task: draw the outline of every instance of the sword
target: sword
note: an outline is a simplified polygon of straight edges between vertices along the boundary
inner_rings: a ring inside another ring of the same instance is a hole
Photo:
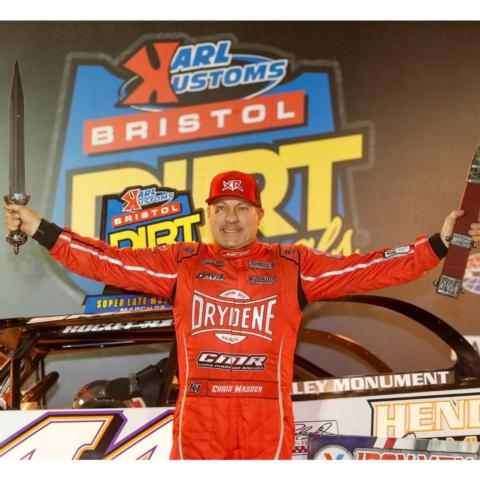
[[[25,159],[24,136],[24,115],[25,111],[23,90],[18,61],[15,62],[11,89],[9,111],[9,194],[4,196],[6,204],[26,205],[31,197],[25,193]],[[7,233],[6,241],[13,246],[13,251],[16,256],[19,252],[19,247],[27,241],[27,236],[21,230],[18,230]]]

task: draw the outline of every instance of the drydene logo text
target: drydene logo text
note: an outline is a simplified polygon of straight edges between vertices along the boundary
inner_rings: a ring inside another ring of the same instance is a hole
[[[248,334],[272,341],[271,321],[275,318],[273,309],[277,302],[277,295],[251,301],[243,292],[233,290],[222,293],[219,298],[210,296],[195,290],[193,298],[192,311],[191,335],[214,332],[217,338],[225,343],[234,344],[239,343],[245,339]]]

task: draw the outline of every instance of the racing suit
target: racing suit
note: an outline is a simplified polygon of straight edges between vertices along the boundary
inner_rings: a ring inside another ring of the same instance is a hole
[[[180,391],[174,421],[174,435],[171,459],[291,459],[294,438],[294,424],[290,394],[293,375],[293,360],[302,309],[310,302],[407,282],[416,278],[435,266],[447,251],[438,234],[417,239],[413,244],[395,249],[378,250],[367,254],[338,257],[299,245],[281,245],[256,242],[239,250],[224,249],[218,245],[199,243],[179,243],[141,250],[119,249],[101,241],[85,238],[43,220],[34,238],[49,249],[50,255],[71,270],[81,275],[129,290],[140,291],[169,298],[174,307],[174,319],[178,351]]]

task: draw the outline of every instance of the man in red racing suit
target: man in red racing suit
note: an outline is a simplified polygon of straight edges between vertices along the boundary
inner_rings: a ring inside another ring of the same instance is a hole
[[[300,245],[261,244],[256,238],[258,225],[263,215],[254,177],[238,172],[225,172],[214,179],[209,200],[209,219],[215,244],[179,243],[141,250],[114,248],[101,241],[86,238],[42,220],[32,236],[49,249],[51,256],[71,270],[81,275],[129,290],[141,291],[169,298],[174,307],[174,318],[178,350],[180,391],[175,414],[172,459],[291,459],[294,438],[294,426],[290,393],[293,374],[293,359],[302,309],[310,302],[412,281],[437,265],[446,252],[446,247],[439,234],[418,238],[414,243],[397,248],[339,257]],[[450,234],[455,217],[462,214],[458,211],[449,215],[441,236]],[[21,219],[17,212],[17,220],[27,221],[25,215]]]

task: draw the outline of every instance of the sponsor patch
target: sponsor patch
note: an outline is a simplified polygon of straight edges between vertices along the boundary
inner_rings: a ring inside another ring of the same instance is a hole
[[[244,340],[245,340],[246,336],[245,335],[241,335],[225,333],[215,333],[215,336],[220,340],[225,343],[228,343],[233,345],[239,343]]]
[[[241,250],[239,251],[229,251],[225,253],[225,256],[230,257],[239,257],[246,256],[250,254],[250,250]]]
[[[195,393],[199,393],[201,388],[201,384],[197,383],[191,383],[189,389],[190,392]]]
[[[199,355],[197,363],[199,367],[205,368],[226,369],[230,370],[253,371],[261,371],[265,369],[265,364],[267,360],[267,355],[256,355],[236,354],[217,352],[203,352]]]
[[[408,244],[407,246],[399,247],[389,250],[384,252],[384,257],[386,258],[390,258],[395,256],[399,256],[407,254],[411,251],[411,248]]]
[[[252,381],[248,380],[243,381],[231,380],[214,380],[196,379],[191,381],[191,385],[195,384],[199,386],[197,392],[187,391],[188,396],[192,394],[198,395],[216,397],[246,397],[267,398],[278,399],[278,384],[275,382]]]
[[[220,294],[218,298],[199,291],[195,289],[192,301],[192,312],[191,335],[214,333],[220,341],[230,344],[236,344],[244,341],[247,335],[251,335],[271,341],[273,333],[271,329],[275,316],[275,308],[277,301],[277,295],[258,299],[251,299],[243,292],[236,290],[229,290]]]
[[[207,265],[212,265],[220,267],[222,267],[224,266],[224,262],[223,261],[211,258],[201,259],[201,263]]]
[[[258,285],[259,284],[272,284],[277,282],[277,277],[275,276],[257,276],[249,275],[248,280],[250,284]]]
[[[214,273],[199,272],[195,277],[201,280],[206,280],[223,281],[224,279],[224,274]]]
[[[326,252],[324,250],[320,250],[315,248],[309,248],[310,251],[316,255],[324,255]]]
[[[274,265],[274,262],[251,261],[250,261],[247,265],[249,269],[273,269]]]

